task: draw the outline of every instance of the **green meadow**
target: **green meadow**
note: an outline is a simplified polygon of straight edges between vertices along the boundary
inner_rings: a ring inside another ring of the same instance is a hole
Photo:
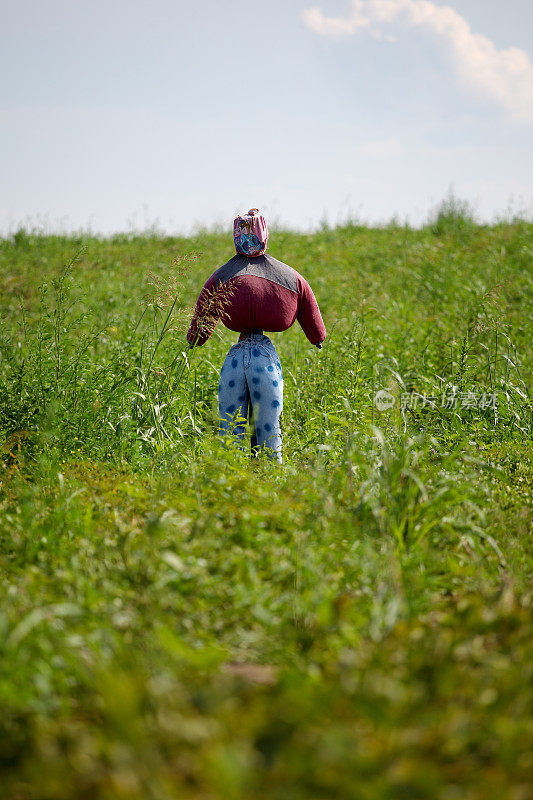
[[[308,234],[273,230],[268,250],[310,280],[329,334],[321,352],[310,346],[298,325],[272,336],[284,368],[283,465],[217,437],[217,382],[222,360],[237,336],[220,324],[204,347],[187,351],[184,338],[192,305],[207,276],[235,253],[230,230],[173,238],[152,232],[103,238],[89,235],[59,236],[24,230],[0,240],[0,792],[2,800],[370,800],[529,800],[533,778],[532,513],[533,461],[533,223],[518,218],[480,226],[459,205],[447,204],[420,230],[394,223],[374,229],[353,223]]]

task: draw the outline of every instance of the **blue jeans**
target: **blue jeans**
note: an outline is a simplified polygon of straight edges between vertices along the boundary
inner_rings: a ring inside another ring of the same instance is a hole
[[[231,431],[241,441],[244,437],[244,419],[248,418],[251,408],[255,425],[255,434],[252,438],[252,448],[265,448],[269,456],[282,463],[280,417],[283,406],[283,375],[277,351],[269,338],[261,334],[251,334],[231,347],[221,369],[218,391],[219,405],[220,429],[221,435]]]

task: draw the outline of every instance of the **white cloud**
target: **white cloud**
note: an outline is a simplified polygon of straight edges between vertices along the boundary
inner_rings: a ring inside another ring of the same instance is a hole
[[[424,26],[442,37],[450,47],[453,65],[459,77],[473,89],[491,98],[502,106],[516,121],[533,122],[533,65],[525,51],[514,47],[499,50],[491,40],[484,35],[473,33],[467,20],[449,6],[440,6],[430,0],[352,0],[351,14],[346,18],[324,16],[321,10],[315,7],[303,11],[303,21],[312,30],[320,35],[337,37],[355,34],[365,29],[375,34],[380,34],[379,25],[394,23],[398,21],[409,27]]]

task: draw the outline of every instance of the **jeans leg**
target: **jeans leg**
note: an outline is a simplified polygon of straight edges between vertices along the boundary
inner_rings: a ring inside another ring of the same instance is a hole
[[[218,390],[219,413],[220,425],[219,429],[221,436],[231,431],[240,442],[245,436],[245,424],[242,420],[234,422],[240,418],[246,418],[248,409],[249,397],[244,368],[244,347],[235,344],[228,353],[221,369]]]
[[[281,436],[280,416],[283,408],[283,376],[277,352],[273,344],[267,337],[263,337],[263,342],[251,347],[251,356],[249,364],[246,370],[246,376],[251,396],[255,425],[256,438],[258,447],[263,447],[269,451],[269,455],[280,462],[282,461],[281,450],[282,441]]]

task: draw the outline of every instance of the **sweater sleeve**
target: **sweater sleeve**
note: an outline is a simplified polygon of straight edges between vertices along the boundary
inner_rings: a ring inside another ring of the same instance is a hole
[[[186,338],[191,347],[196,346],[202,346],[209,338],[213,332],[219,318],[216,312],[216,304],[214,310],[212,300],[214,292],[215,279],[213,274],[206,282],[199,295],[194,312]]]
[[[311,288],[307,281],[302,276],[298,276],[298,289],[299,297],[297,319],[309,341],[314,345],[320,344],[326,339],[326,331],[317,301]]]

